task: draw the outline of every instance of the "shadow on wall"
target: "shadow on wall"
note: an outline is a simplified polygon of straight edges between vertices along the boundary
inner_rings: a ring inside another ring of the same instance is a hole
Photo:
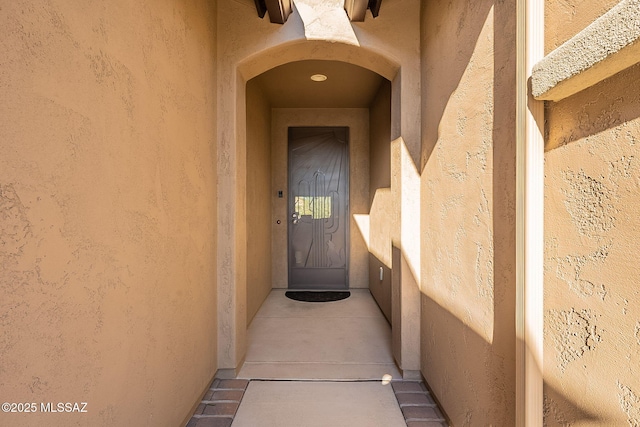
[[[485,24],[485,20],[478,17],[487,18],[493,6],[493,1],[489,0],[462,2],[462,10],[457,12],[455,53],[451,52],[451,40],[440,33],[440,25],[431,26],[426,40],[427,44],[422,47],[423,51],[432,50],[442,53],[437,61],[423,61],[426,66],[422,74],[422,85],[425,89],[423,93],[430,99],[429,106],[429,114],[423,117],[422,138],[421,172],[424,169],[439,139],[440,125],[446,108],[453,94],[459,87],[462,77],[470,64],[471,58],[476,48],[476,43]],[[460,3],[442,0],[433,6],[449,13],[453,3]],[[446,70],[445,74],[435,70]],[[424,1],[422,7],[427,7]]]
[[[503,361],[498,358],[487,358],[476,362],[483,364],[485,369],[472,370],[466,369],[463,364],[457,365],[451,364],[445,371],[441,377],[441,384],[429,384],[436,389],[443,390],[444,393],[455,395],[460,391],[451,387],[456,382],[448,380],[461,369],[466,382],[465,388],[480,394],[490,394],[490,401],[506,404],[511,398],[506,390],[495,387],[484,389],[477,384],[496,383],[498,377],[505,375]],[[448,310],[423,293],[421,297],[421,310],[431,312],[433,316],[441,320],[440,325],[445,325],[449,335],[446,348],[441,348],[441,351],[454,353],[452,349],[461,345],[466,351],[466,357],[472,358],[482,354],[491,354],[494,343],[490,343]],[[574,423],[593,423],[593,425],[604,425],[606,420],[599,419],[587,409],[578,407],[574,401],[560,392],[545,384],[545,395],[554,397],[544,402],[545,418],[548,426],[565,426]],[[437,325],[423,319],[421,326],[426,346],[437,346],[433,338],[436,334]],[[473,426],[476,419],[492,419],[492,408],[485,407],[486,414],[476,414],[467,410],[463,417],[467,421],[460,425]],[[464,410],[465,403],[461,402],[460,409]],[[428,356],[425,361],[428,367],[430,363]]]
[[[592,136],[640,117],[640,96],[637,91],[630,91],[629,88],[640,87],[640,64],[637,64],[599,83],[594,86],[558,102],[548,103],[546,109],[545,152],[555,149],[576,141]]]
[[[594,413],[586,409],[577,407],[576,403],[571,401],[563,394],[549,385],[545,381],[544,388],[544,394],[543,409],[544,413],[545,427],[559,427],[570,426],[576,423],[598,426],[599,425],[611,425],[608,421],[597,417]]]
[[[477,425],[490,422],[509,425],[515,417],[515,363],[516,333],[515,328],[516,276],[516,141],[515,134],[516,20],[515,5],[510,2],[488,1],[436,1],[423,4],[423,61],[424,115],[422,141],[422,222],[421,229],[423,268],[421,305],[422,365],[423,373],[454,422],[461,425]],[[587,409],[578,407],[572,397],[546,386],[568,409],[557,417],[586,422],[597,420]],[[442,232],[443,226],[454,227],[449,234]],[[547,411],[558,412],[549,401]]]
[[[640,65],[635,65],[595,85],[559,102],[547,104],[548,134],[545,150],[545,326],[544,349],[545,353],[544,379],[565,395],[574,396],[583,407],[612,418],[606,425],[639,425],[640,401],[633,392],[639,388],[637,343],[640,343],[637,281],[638,225],[637,205],[640,186],[637,160],[639,151],[640,119],[640,92],[631,89],[640,85]],[[572,413],[564,409],[561,395],[545,386],[545,406],[554,410],[544,414],[555,418],[559,426],[563,420],[571,421]],[[585,325],[580,329],[575,329],[577,324]]]
[[[493,363],[494,375],[506,375],[504,379],[495,379],[493,383],[504,387],[512,393],[503,397],[504,401],[514,409],[509,415],[515,415],[516,365],[516,287],[516,149],[516,60],[516,2],[503,2],[495,1],[493,7],[493,120],[491,132],[492,142],[492,218],[493,244],[493,338],[491,354],[504,366]],[[502,396],[495,395],[491,402],[502,402]]]
[[[423,373],[456,425],[513,424],[515,417],[515,217],[515,55],[515,7],[507,2],[453,0],[428,3],[424,12],[423,63],[428,65],[423,79],[425,100],[422,157],[422,237],[423,241],[422,324]]]

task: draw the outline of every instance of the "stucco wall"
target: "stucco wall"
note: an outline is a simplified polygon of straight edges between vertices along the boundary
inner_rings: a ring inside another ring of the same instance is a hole
[[[272,206],[272,271],[274,288],[288,288],[287,226],[289,221],[287,210],[288,178],[288,128],[298,126],[342,126],[349,127],[349,212],[350,216],[349,233],[350,242],[349,251],[349,288],[368,288],[369,276],[367,247],[361,232],[354,219],[354,215],[368,213],[369,193],[369,124],[368,109],[356,108],[331,108],[317,109],[295,108],[277,108],[272,110],[272,195],[282,190],[285,198],[276,200]],[[278,219],[281,223],[277,224]]]
[[[0,394],[3,402],[88,402],[86,414],[28,414],[0,413],[0,425],[23,426],[123,426],[128,425],[175,426],[185,419],[216,371],[215,191],[216,177],[215,154],[215,22],[212,2],[208,1],[32,1],[14,0],[0,4],[0,274]]]
[[[640,217],[637,212],[640,190],[640,93],[629,89],[640,87],[640,66],[636,65],[599,84],[557,103],[547,105],[548,134],[545,158],[545,332],[544,340],[545,420],[548,426],[573,425],[635,426],[640,424],[640,291],[638,285],[640,269],[637,259],[640,248]]]
[[[247,122],[246,199],[247,212],[246,219],[246,226],[250,233],[246,240],[247,262],[247,324],[249,324],[272,289],[271,254],[272,237],[271,232],[272,227],[271,218],[272,202],[277,199],[271,188],[271,108],[268,101],[259,86],[252,80],[247,83]]]
[[[421,199],[422,311],[421,338],[422,372],[455,426],[515,425],[515,54],[515,2],[443,0],[423,3],[422,18],[423,103]]]
[[[389,322],[391,322],[391,268],[392,264],[391,233],[391,219],[393,215],[393,208],[391,201],[391,83],[384,80],[369,109],[370,137],[370,175],[369,179],[370,195],[370,209],[369,222],[370,226],[369,245],[369,289]],[[380,281],[380,268],[383,268],[383,277]]]
[[[544,5],[545,19],[545,55],[584,29],[596,19],[601,16],[618,3],[620,0],[546,0]]]

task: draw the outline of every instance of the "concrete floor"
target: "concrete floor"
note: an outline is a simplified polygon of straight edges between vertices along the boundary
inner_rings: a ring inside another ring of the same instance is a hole
[[[350,297],[345,300],[325,303],[306,303],[291,300],[285,297],[285,290],[273,290],[268,297],[248,328],[248,348],[245,362],[235,380],[216,380],[189,422],[188,427],[313,427],[317,426],[382,427],[443,427],[447,424],[423,383],[412,381],[403,381],[391,354],[391,329],[368,290],[352,290]]]
[[[406,427],[405,421],[391,386],[383,385],[379,382],[312,382],[252,381],[249,385],[231,427],[300,427],[324,427],[328,426],[339,427]]]
[[[400,379],[401,375],[394,362],[391,350],[391,329],[368,290],[351,289],[351,297],[340,301],[324,303],[309,303],[294,301],[285,297],[285,290],[274,290],[269,295],[248,328],[248,348],[245,362],[237,378],[250,379],[340,380],[379,380],[385,375],[391,375],[393,379]]]

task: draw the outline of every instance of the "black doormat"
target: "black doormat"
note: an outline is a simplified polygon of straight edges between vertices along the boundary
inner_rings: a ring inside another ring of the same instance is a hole
[[[337,301],[345,299],[350,296],[350,291],[287,291],[285,293],[286,297],[297,301],[310,302],[326,302]]]

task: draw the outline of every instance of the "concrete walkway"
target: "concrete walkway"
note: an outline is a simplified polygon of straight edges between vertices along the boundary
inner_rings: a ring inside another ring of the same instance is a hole
[[[352,427],[356,426],[369,427],[405,427],[405,422],[391,387],[371,382],[280,382],[276,381],[258,382],[251,381],[233,423],[232,427],[296,427],[300,426],[313,427]]]
[[[291,300],[285,297],[284,290],[273,290],[248,328],[248,349],[245,363],[235,380],[215,380],[187,427],[322,427],[326,426],[373,427],[443,427],[447,424],[423,383],[412,381],[403,381],[391,355],[391,329],[368,290],[352,290],[349,299],[327,303],[306,303]]]
[[[286,298],[284,290],[275,290],[270,293],[248,328],[248,347],[245,362],[237,378],[253,379],[336,380],[380,380],[385,375],[390,375],[395,379],[401,378],[391,352],[391,329],[368,290],[351,290],[351,296],[345,300],[323,303],[309,303],[296,301]]]

